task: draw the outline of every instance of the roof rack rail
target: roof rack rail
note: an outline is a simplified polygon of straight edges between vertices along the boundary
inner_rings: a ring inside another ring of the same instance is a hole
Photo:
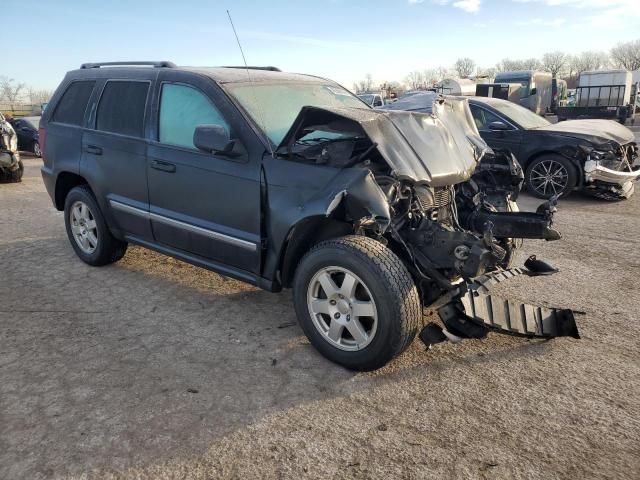
[[[174,68],[177,66],[173,63],[168,61],[118,61],[114,62],[105,62],[87,63],[83,63],[80,68],[85,69],[97,68],[111,66],[152,66],[156,68]]]
[[[276,67],[272,66],[222,66],[222,68],[229,68],[242,69],[259,70],[272,71],[277,72],[281,72],[282,70]]]

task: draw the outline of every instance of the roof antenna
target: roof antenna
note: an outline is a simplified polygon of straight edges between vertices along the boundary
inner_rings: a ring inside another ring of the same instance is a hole
[[[229,20],[237,42],[242,57],[249,81],[253,86],[253,81],[251,77],[250,70],[247,63],[244,52],[243,50],[231,16],[229,10],[226,10]],[[272,143],[266,132],[266,124],[265,120],[264,111],[261,110],[260,112],[263,130],[270,150],[271,156],[275,158],[275,153],[273,149]],[[256,93],[254,89],[254,100],[257,107],[260,105],[257,100]]]

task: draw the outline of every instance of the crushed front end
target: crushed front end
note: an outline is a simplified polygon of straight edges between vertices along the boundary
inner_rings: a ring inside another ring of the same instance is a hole
[[[620,146],[614,142],[609,142],[586,151],[587,158],[584,165],[585,183],[587,191],[600,198],[611,200],[628,199],[634,192],[634,184],[640,177],[640,159],[638,153],[638,147],[634,141]]]
[[[373,111],[359,109],[304,107],[275,153],[289,159],[336,168],[338,172],[330,184],[304,208],[323,210],[328,218],[353,225],[353,233],[372,237],[386,245],[400,257],[412,276],[421,294],[423,306],[439,312],[443,326],[429,324],[419,336],[428,344],[448,339],[481,338],[491,330],[517,335],[545,337],[567,335],[578,337],[577,329],[571,311],[520,304],[485,294],[490,283],[524,273],[539,275],[554,273],[555,269],[541,260],[530,258],[527,267],[512,269],[514,253],[524,239],[556,240],[562,237],[553,227],[556,198],[541,204],[535,212],[519,212],[516,201],[523,182],[523,172],[515,158],[508,151],[492,151],[480,137],[465,99],[438,97],[431,114],[397,111]]]

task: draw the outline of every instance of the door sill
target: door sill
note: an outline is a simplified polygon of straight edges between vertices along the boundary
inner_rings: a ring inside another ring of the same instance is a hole
[[[158,252],[185,262],[217,273],[258,287],[270,291],[279,291],[274,282],[249,272],[212,261],[190,253],[164,245],[149,241],[130,235],[125,235],[126,241]]]

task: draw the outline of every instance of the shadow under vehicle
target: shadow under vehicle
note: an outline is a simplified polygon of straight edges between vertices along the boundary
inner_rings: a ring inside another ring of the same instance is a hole
[[[422,326],[423,307],[437,310],[444,325],[429,324],[419,332],[424,343],[485,337],[490,330],[528,337],[579,336],[572,312],[492,297],[489,286],[517,275],[554,273],[553,267],[531,257],[524,268],[511,268],[513,252],[522,238],[557,240],[561,235],[552,227],[554,200],[542,204],[536,212],[519,212],[515,202],[523,180],[522,170],[509,152],[491,150],[478,134],[466,99],[435,97],[431,114],[373,110],[335,82],[317,77],[255,69],[248,76],[246,69],[177,67],[170,62],[94,63],[68,73],[53,97],[40,123],[44,183],[57,209],[63,210],[68,238],[77,255],[89,265],[104,265],[120,260],[131,242],[272,291],[291,287],[299,323],[313,345],[329,359],[351,369],[371,370],[382,366],[406,349]]]

